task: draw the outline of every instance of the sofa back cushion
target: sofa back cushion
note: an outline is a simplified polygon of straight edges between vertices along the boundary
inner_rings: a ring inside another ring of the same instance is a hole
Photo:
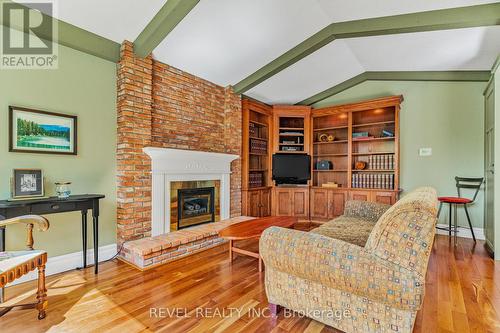
[[[406,268],[419,274],[424,278],[427,269],[427,265],[435,233],[435,227],[437,219],[437,195],[435,189],[428,187],[422,187],[413,191],[401,199],[384,213],[376,224],[369,237],[365,246],[366,250],[371,252],[377,256]]]

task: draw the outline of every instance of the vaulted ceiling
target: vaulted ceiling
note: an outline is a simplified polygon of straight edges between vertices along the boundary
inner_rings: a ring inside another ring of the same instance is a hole
[[[443,9],[495,3],[500,1],[482,0],[382,0],[378,1],[368,0],[202,0],[193,2],[193,8],[180,18],[179,22],[153,50],[153,55],[158,60],[223,86],[236,85],[302,42],[333,23]],[[494,16],[498,19],[491,24],[467,24],[465,28],[442,30],[389,34],[375,33],[366,37],[337,39],[295,61],[290,62],[274,74],[245,87],[243,92],[248,96],[270,103],[298,103],[320,92],[367,72],[408,71],[488,71],[500,52],[500,7],[496,6]],[[167,0],[60,0],[54,17],[118,43],[124,40],[134,41],[165,4]]]

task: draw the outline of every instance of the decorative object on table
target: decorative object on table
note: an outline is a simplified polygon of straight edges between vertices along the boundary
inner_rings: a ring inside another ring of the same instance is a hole
[[[40,169],[13,169],[13,177],[11,181],[12,188],[11,193],[11,199],[18,199],[35,198],[44,197],[44,184],[43,171]]]
[[[55,190],[57,197],[61,199],[66,199],[70,197],[71,192],[70,188],[71,182],[66,181],[64,182],[55,182]]]
[[[325,160],[321,160],[316,162],[316,170],[329,170],[333,169],[333,164],[331,161]]]
[[[73,116],[12,106],[9,106],[9,152],[16,152],[40,153],[57,154],[62,154],[77,155],[77,117]]]
[[[367,163],[363,161],[357,161],[354,166],[356,170],[362,170],[366,169],[367,165]]]
[[[382,135],[380,136],[385,137],[392,137],[396,136],[393,134],[395,133],[387,130],[382,130]]]
[[[328,142],[333,142],[335,140],[335,136],[331,135],[328,135],[328,139],[327,137]]]

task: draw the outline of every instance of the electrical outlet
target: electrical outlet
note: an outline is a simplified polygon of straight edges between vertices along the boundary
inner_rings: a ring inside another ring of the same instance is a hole
[[[432,154],[432,148],[420,148],[419,151],[419,156],[431,156]]]

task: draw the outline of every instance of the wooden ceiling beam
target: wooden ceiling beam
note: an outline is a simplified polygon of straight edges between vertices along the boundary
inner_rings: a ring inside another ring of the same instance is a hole
[[[491,71],[376,71],[365,72],[323,91],[308,98],[296,104],[299,105],[311,105],[342,92],[354,86],[369,80],[376,81],[427,81],[482,82],[488,82],[491,76]]]
[[[143,58],[148,56],[166,37],[199,2],[201,0],[168,0],[165,4],[145,28],[139,35],[134,42],[134,53],[138,56]]]
[[[414,13],[344,22],[333,23],[323,29],[261,68],[235,85],[234,89],[236,93],[243,93],[247,91],[324,46],[337,39],[373,36],[430,31],[500,25],[500,3],[489,4]]]

